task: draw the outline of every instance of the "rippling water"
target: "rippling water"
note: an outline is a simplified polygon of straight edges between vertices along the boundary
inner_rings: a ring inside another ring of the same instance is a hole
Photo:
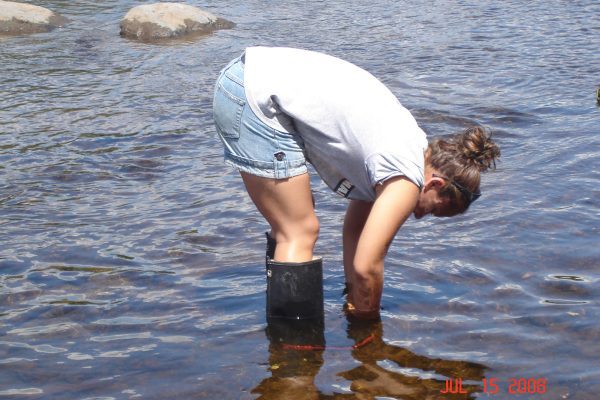
[[[190,2],[236,22],[238,27],[198,39],[155,45],[135,43],[118,37],[119,20],[136,2],[117,0],[96,3],[88,1],[35,1],[70,18],[70,25],[47,34],[0,39],[0,398],[63,399],[205,398],[378,399],[498,398],[595,399],[600,391],[599,300],[599,117],[594,92],[600,81],[600,5],[596,0],[531,2],[511,1],[378,1]],[[328,347],[323,351],[290,350],[269,342],[265,332],[264,223],[250,203],[235,172],[224,165],[211,120],[212,86],[220,68],[247,46],[257,44],[295,46],[328,52],[365,67],[390,87],[431,136],[448,134],[476,121],[492,128],[504,155],[497,171],[483,177],[483,196],[467,215],[451,219],[410,220],[398,235],[388,257],[381,324],[352,324],[342,314],[341,224],[345,205],[315,178],[313,184],[322,230],[317,252],[325,258],[325,336]],[[511,395],[510,379],[546,379],[548,389],[541,395]],[[466,394],[441,396],[447,378],[463,378]],[[496,395],[484,394],[483,379],[500,385]],[[359,348],[350,347],[368,336],[374,340]]]

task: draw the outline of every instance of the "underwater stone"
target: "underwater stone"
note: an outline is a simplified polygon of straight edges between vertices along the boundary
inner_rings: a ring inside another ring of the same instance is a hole
[[[0,34],[6,34],[13,35],[34,33],[47,32],[57,27],[63,26],[68,20],[60,15],[52,11],[45,8],[28,4],[6,1],[0,1]]]
[[[196,7],[178,3],[154,3],[156,4],[141,5],[133,8],[127,13],[122,21],[120,34],[125,37],[147,41],[168,38],[173,38],[192,33],[210,33],[215,30],[232,28],[235,24]]]

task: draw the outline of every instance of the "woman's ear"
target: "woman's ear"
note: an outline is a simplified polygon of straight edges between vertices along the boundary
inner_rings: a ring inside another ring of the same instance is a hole
[[[434,176],[431,176],[430,178],[426,180],[423,191],[427,191],[431,189],[435,189],[439,190],[440,188],[444,186],[445,183],[443,178],[438,177]]]

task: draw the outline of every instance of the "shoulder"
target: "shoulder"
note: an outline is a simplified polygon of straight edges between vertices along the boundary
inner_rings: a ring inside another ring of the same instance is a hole
[[[388,193],[395,193],[400,192],[404,194],[409,194],[410,198],[414,197],[418,197],[419,193],[419,188],[416,184],[406,177],[402,175],[394,176],[375,186],[376,199],[380,198],[384,191]]]
[[[397,151],[389,151],[373,153],[367,157],[365,164],[371,183],[374,187],[381,184],[394,177],[402,176],[412,182],[418,187],[422,187],[424,180],[424,159],[423,150],[414,151],[405,151],[405,149],[401,149]]]

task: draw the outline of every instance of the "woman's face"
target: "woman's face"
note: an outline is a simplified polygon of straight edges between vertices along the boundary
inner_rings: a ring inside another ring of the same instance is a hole
[[[457,214],[458,213],[451,209],[449,199],[442,197],[439,192],[440,188],[444,185],[444,180],[436,177],[430,177],[425,183],[421,192],[416,206],[413,212],[414,218],[419,219],[429,214],[431,214],[437,217],[449,217]]]

